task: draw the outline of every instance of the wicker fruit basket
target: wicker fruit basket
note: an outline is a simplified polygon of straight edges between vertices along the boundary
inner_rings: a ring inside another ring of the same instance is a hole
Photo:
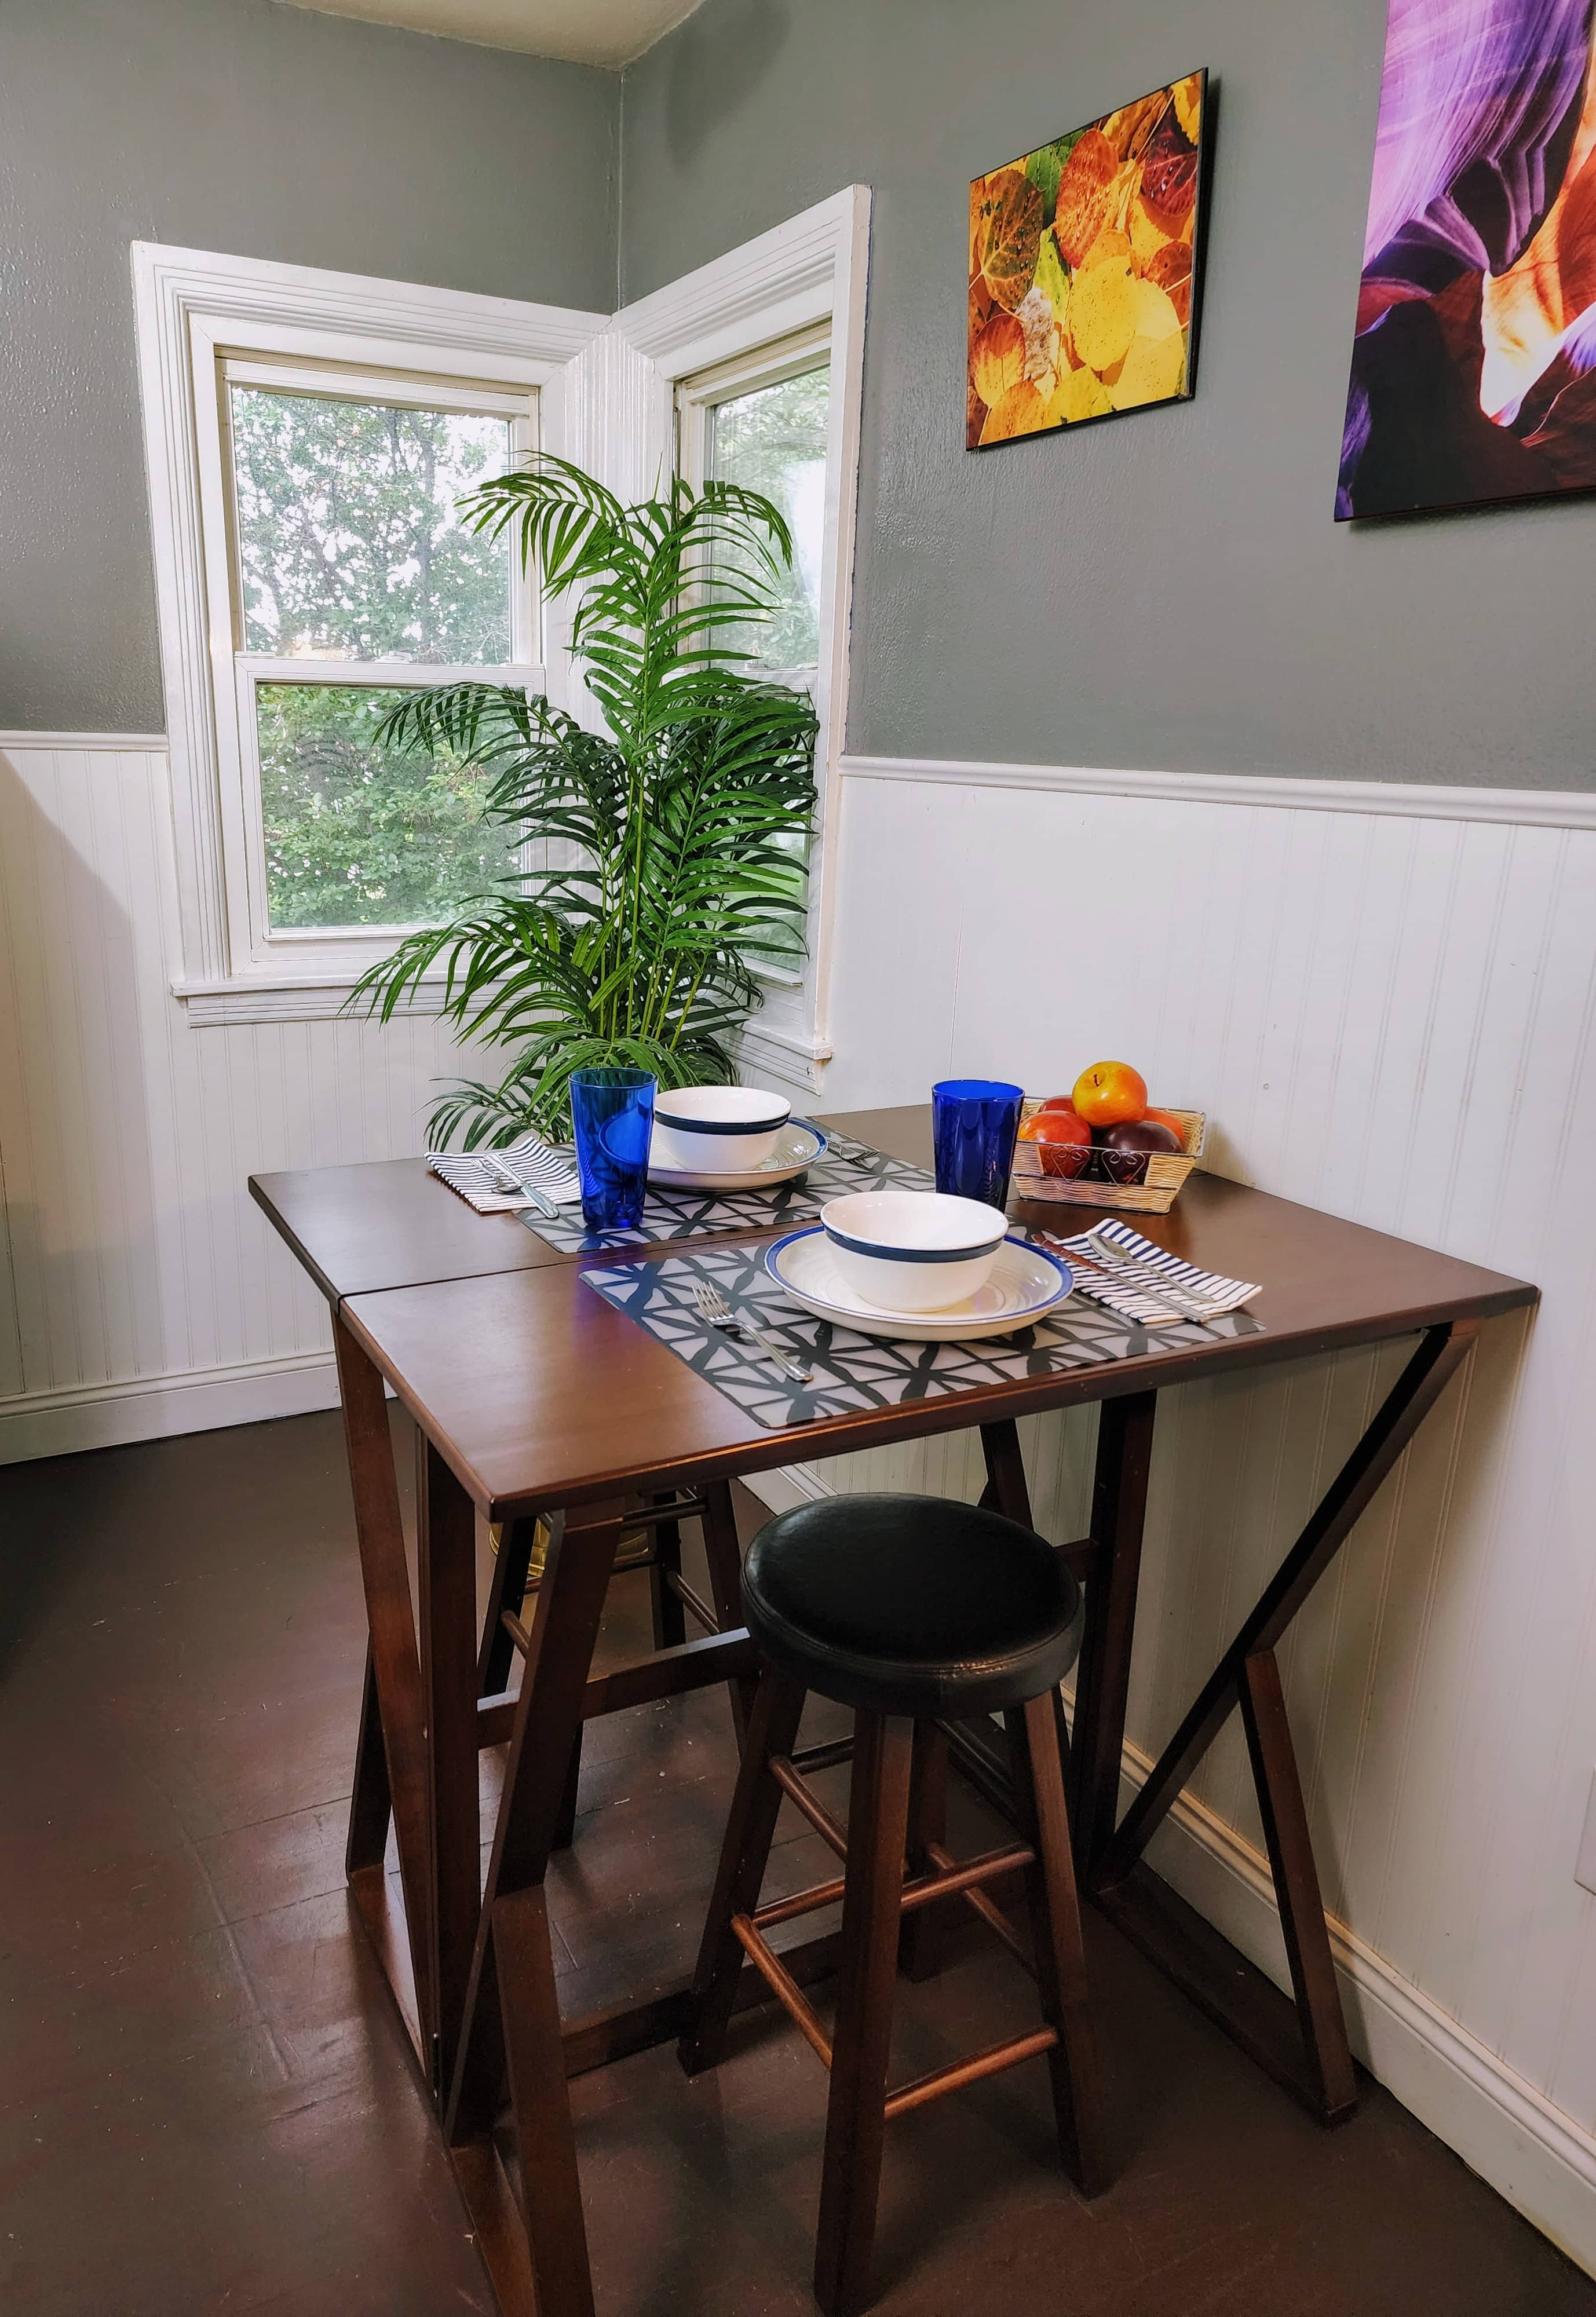
[[[1170,1211],[1179,1191],[1201,1157],[1205,1131],[1205,1114],[1173,1107],[1169,1114],[1180,1122],[1186,1146],[1184,1153],[1124,1153],[1018,1141],[1015,1147],[1010,1191],[1014,1197],[1160,1215]],[[1022,1123],[1042,1107],[1042,1098],[1027,1097],[1022,1105]]]

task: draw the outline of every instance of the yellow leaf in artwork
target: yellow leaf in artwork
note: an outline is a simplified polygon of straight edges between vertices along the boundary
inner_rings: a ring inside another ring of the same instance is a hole
[[[1188,139],[1194,145],[1198,141],[1201,103],[1201,75],[1195,74],[1173,85],[1170,92],[1180,128]]]
[[[1010,389],[989,412],[980,438],[983,445],[1036,432],[1043,425],[1046,407],[1037,387],[1027,380]]]
[[[1156,342],[1179,331],[1182,326],[1179,316],[1169,293],[1164,288],[1151,281],[1137,279],[1132,284],[1134,320],[1133,335]]]
[[[1152,264],[1160,250],[1169,244],[1170,237],[1163,227],[1155,222],[1149,214],[1143,201],[1139,197],[1132,203],[1127,222],[1133,255],[1137,271],[1145,273]]]
[[[1000,309],[994,312],[974,338],[971,352],[971,381],[982,400],[990,407],[997,405],[1024,378],[1027,348],[1025,330],[1013,316]]]
[[[1082,362],[1100,372],[1121,359],[1136,332],[1138,309],[1134,292],[1139,286],[1132,274],[1128,257],[1114,257],[1083,269],[1072,281],[1070,316],[1071,335],[1074,347]]]
[[[1178,331],[1154,339],[1138,335],[1131,342],[1115,380],[1107,390],[1116,411],[1164,401],[1179,395],[1184,380],[1186,359],[1185,336]]]
[[[1099,233],[1081,261],[1078,271],[1084,272],[1116,258],[1132,256],[1132,245],[1128,235],[1117,227],[1110,226]]]
[[[1043,423],[1051,427],[1107,414],[1114,407],[1108,391],[1092,371],[1080,368],[1065,371],[1048,406]]]

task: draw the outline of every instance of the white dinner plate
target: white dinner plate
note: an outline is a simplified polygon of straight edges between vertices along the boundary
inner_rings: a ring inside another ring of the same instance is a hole
[[[842,1277],[823,1230],[818,1225],[785,1236],[766,1250],[766,1270],[789,1298],[815,1315],[865,1334],[896,1340],[963,1342],[1010,1334],[1047,1316],[1071,1293],[1074,1277],[1067,1263],[1015,1236],[1004,1239],[986,1283],[972,1297],[936,1313],[895,1314],[868,1302]]]
[[[710,1172],[673,1168],[650,1158],[648,1173],[649,1181],[663,1189],[702,1189],[729,1191],[759,1191],[772,1189],[802,1174],[828,1148],[825,1132],[806,1122],[793,1120],[779,1132],[773,1152],[756,1167],[738,1172]]]

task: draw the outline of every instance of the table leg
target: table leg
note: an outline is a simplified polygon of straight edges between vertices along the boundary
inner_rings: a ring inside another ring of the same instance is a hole
[[[433,1894],[431,1973],[435,1994],[433,2056],[435,2090],[441,2100],[452,2078],[480,1907],[475,1519],[472,1501],[435,1447],[418,1431],[417,1497],[422,1687],[426,1704],[430,1847]]]
[[[1116,1820],[1131,1657],[1157,1395],[1151,1391],[1101,1403],[1089,1531],[1097,1549],[1094,1570],[1086,1586],[1086,1616],[1076,1679],[1076,1701],[1070,1757],[1071,1833],[1078,1874],[1084,1877],[1111,1834]]]
[[[499,1695],[507,1689],[514,1658],[513,1642],[502,1620],[507,1610],[517,1617],[521,1616],[538,1525],[535,1516],[503,1522],[482,1626],[478,1665],[478,1695],[482,1697]]]
[[[722,1632],[737,1630],[742,1621],[741,1586],[741,1555],[730,1484],[720,1481],[704,1486],[702,1526],[713,1608]],[[740,1754],[744,1745],[757,1684],[747,1681],[729,1685],[734,1731]]]
[[[362,1869],[383,1867],[391,1814],[391,1794],[372,1651],[368,1642],[345,1856],[345,1874],[352,1880]]]
[[[980,1503],[983,1508],[992,1509],[1028,1528],[1034,1526],[1028,1490],[1015,1420],[1002,1419],[981,1425],[980,1430],[988,1478]]]
[[[1094,1854],[1093,1892],[1104,1910],[1325,2122],[1349,2114],[1356,2092],[1312,1849],[1311,1834],[1272,1652],[1471,1347],[1481,1323],[1466,1320],[1429,1328],[1392,1391],[1248,1616],[1112,1837]],[[1239,2011],[1231,1973],[1203,1960],[1171,1926],[1170,1910],[1137,1882],[1147,1843],[1233,1711],[1243,1713],[1308,2063],[1281,2050],[1269,2031]]]
[[[523,2205],[539,2317],[591,2317],[586,2241],[542,1891],[606,1590],[623,1525],[623,1503],[616,1499],[570,1510],[547,1562],[524,1668],[483,1907],[471,1958],[465,2017],[446,2113],[446,2134],[453,2147],[484,2139],[492,2129],[508,2070],[516,2105]]]
[[[336,1315],[334,1337],[370,1640],[370,1679],[363,1718],[349,1841],[351,1886],[363,1916],[382,1946],[385,1911],[382,1854],[387,1824],[378,1828],[377,1796],[383,1783],[390,1794],[423,2053],[429,2050],[434,2024],[431,1928],[432,1910],[425,1708],[397,1483],[381,1375]],[[374,1758],[380,1749],[384,1766],[380,1776]]]
[[[679,1594],[669,1581],[673,1574],[679,1581],[682,1572],[680,1525],[673,1519],[660,1520],[654,1528],[653,1556],[650,1570],[650,1601],[655,1651],[683,1645],[686,1638],[684,1606]],[[670,1503],[674,1492],[654,1492],[650,1502],[655,1507]]]

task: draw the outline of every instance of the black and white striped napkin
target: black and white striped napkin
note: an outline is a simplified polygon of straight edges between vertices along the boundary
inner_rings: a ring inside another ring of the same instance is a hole
[[[1238,1310],[1260,1291],[1260,1285],[1207,1272],[1178,1258],[1125,1224],[1106,1220],[1089,1231],[1063,1240],[1038,1231],[1031,1234],[1066,1257],[1074,1270],[1077,1291],[1123,1317],[1148,1325],[1162,1325],[1184,1320],[1210,1320]]]
[[[580,1182],[569,1154],[555,1148],[532,1131],[496,1153],[432,1154],[427,1160],[429,1169],[481,1214],[527,1209],[530,1202],[524,1189],[513,1188],[501,1169],[506,1167],[522,1182],[534,1184],[560,1206],[580,1203]]]

